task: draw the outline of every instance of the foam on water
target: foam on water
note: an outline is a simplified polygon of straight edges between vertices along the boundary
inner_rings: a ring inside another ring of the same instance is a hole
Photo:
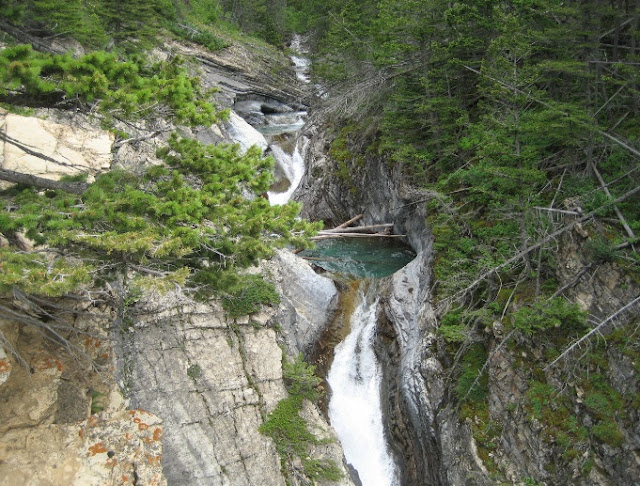
[[[285,204],[290,200],[292,195],[302,180],[305,170],[305,164],[303,155],[308,141],[304,138],[296,142],[295,148],[292,154],[287,154],[280,146],[276,145],[271,146],[272,153],[280,170],[289,183],[287,190],[283,192],[268,192],[269,201],[273,205],[280,205]],[[302,149],[299,148],[302,144]]]

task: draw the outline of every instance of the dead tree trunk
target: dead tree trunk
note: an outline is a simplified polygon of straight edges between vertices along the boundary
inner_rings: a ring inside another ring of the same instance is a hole
[[[52,190],[60,190],[79,195],[85,192],[89,186],[89,184],[81,182],[73,183],[54,180],[4,169],[0,169],[0,179],[8,182]]]

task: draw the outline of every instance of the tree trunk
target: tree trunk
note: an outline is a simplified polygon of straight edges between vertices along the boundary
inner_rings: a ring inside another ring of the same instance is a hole
[[[85,192],[89,186],[89,184],[81,182],[74,183],[57,181],[36,176],[8,170],[4,169],[0,169],[0,179],[8,182],[52,190],[60,190],[79,195]]]

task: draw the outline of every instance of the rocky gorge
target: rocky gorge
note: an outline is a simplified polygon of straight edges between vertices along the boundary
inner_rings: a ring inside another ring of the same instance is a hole
[[[267,274],[281,296],[280,303],[247,316],[228,318],[218,302],[196,303],[177,292],[143,294],[126,305],[126,320],[107,306],[91,307],[88,317],[72,322],[79,330],[91,330],[90,338],[80,334],[70,342],[109,369],[97,374],[39,335],[2,315],[3,346],[16,348],[26,361],[18,364],[7,352],[1,361],[4,383],[0,385],[1,453],[0,477],[9,478],[7,484],[167,484],[212,485],[359,484],[322,409],[306,400],[301,414],[318,440],[307,450],[310,457],[333,461],[343,474],[339,481],[313,478],[300,461],[282,462],[274,441],[259,432],[260,425],[287,395],[282,362],[301,353],[309,360],[327,358],[317,347],[341,311],[340,302],[348,283],[320,272],[288,250],[281,251],[253,271]],[[256,144],[276,157],[277,183],[267,195],[274,202],[291,197],[303,203],[303,216],[332,227],[361,212],[363,225],[392,221],[394,234],[404,234],[417,257],[398,272],[376,283],[378,299],[374,348],[382,370],[381,406],[385,433],[402,485],[525,484],[569,484],[584,485],[635,484],[640,476],[640,432],[637,408],[616,419],[624,440],[615,444],[597,443],[572,459],[572,469],[555,470],[556,457],[566,452],[558,433],[528,408],[532,372],[520,365],[523,360],[540,360],[545,350],[527,337],[518,338],[528,354],[512,346],[501,322],[479,329],[475,340],[488,343],[488,411],[461,418],[452,376],[459,357],[452,355],[438,330],[443,312],[433,298],[434,235],[427,224],[429,192],[412,186],[401,167],[374,155],[353,168],[348,178],[338,176],[340,161],[330,153],[337,136],[321,117],[303,124],[317,102],[286,56],[235,46],[214,54],[190,45],[176,44],[166,47],[196,60],[205,86],[222,88],[216,96],[220,107],[233,109],[229,120],[218,125],[181,131],[208,144],[234,140],[246,148]],[[96,173],[113,165],[157,163],[155,152],[165,135],[115,147],[113,138],[82,117],[71,117],[55,110],[42,110],[33,118],[4,113],[2,167],[18,167],[11,138],[50,157],[70,159],[75,167],[90,159]],[[617,265],[605,262],[589,279],[570,285],[589,263],[582,257],[587,238],[574,230],[560,239],[559,283],[585,309],[608,316],[638,295],[638,285]],[[607,348],[605,372],[616,393],[627,396],[640,393],[636,363],[628,356]],[[593,425],[595,413],[583,405],[579,382],[560,368],[548,371],[548,377],[576,391],[569,404],[582,424]],[[10,130],[17,125],[36,135],[32,141]],[[278,118],[290,127],[279,133],[270,132]],[[32,169],[37,174],[50,173],[46,168]],[[163,129],[161,121],[149,129]]]

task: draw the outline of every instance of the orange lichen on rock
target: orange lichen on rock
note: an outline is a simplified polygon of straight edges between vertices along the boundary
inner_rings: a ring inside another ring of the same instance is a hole
[[[148,429],[148,425],[145,423],[142,422],[138,423],[138,429],[141,431],[147,430]]]
[[[56,368],[60,373],[63,368],[62,362],[52,356],[47,356],[37,360],[34,364],[35,368],[42,371],[51,369]]]
[[[102,341],[100,339],[91,337],[86,337],[84,341],[84,344],[86,348],[93,347],[97,348],[102,345]]]
[[[89,451],[95,456],[97,454],[101,453],[105,453],[107,452],[107,448],[103,442],[99,442],[99,443],[92,445],[94,446],[89,447]]]
[[[159,427],[157,427],[154,431],[153,435],[153,439],[154,441],[158,441],[161,440],[162,436],[162,429]]]
[[[11,371],[12,367],[10,361],[7,359],[0,359],[0,373],[6,373]]]
[[[160,455],[154,456],[149,454],[148,453],[146,457],[148,462],[151,465],[160,465],[161,463],[162,456]]]

